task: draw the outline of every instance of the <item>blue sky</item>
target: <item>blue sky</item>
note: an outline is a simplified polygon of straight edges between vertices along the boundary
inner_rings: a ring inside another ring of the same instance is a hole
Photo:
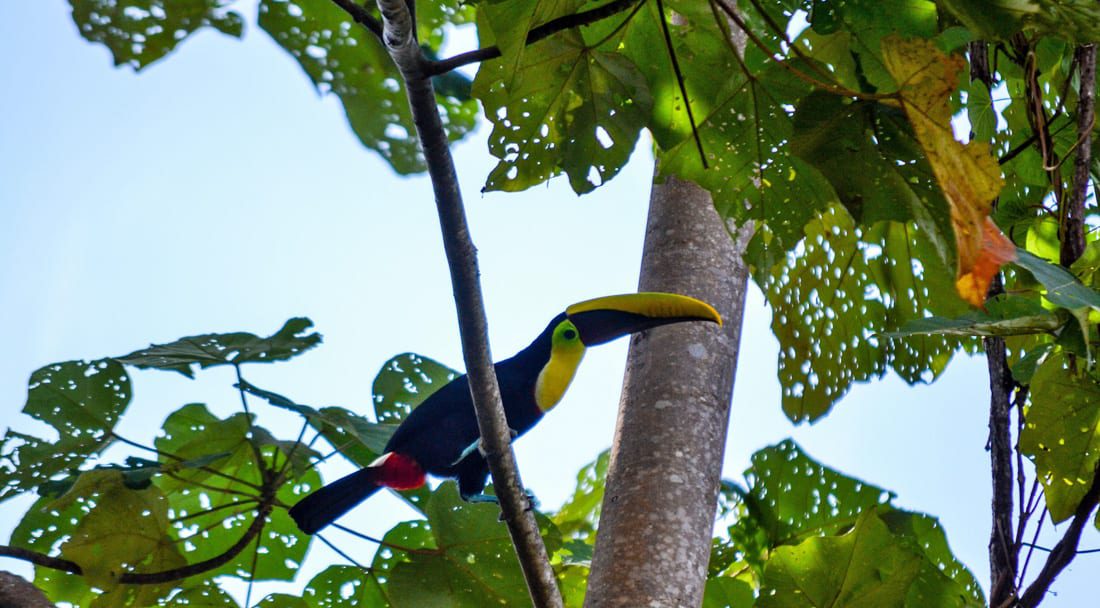
[[[7,332],[0,348],[0,419],[25,431],[44,431],[19,415],[31,371],[49,362],[123,354],[146,344],[209,331],[272,332],[291,316],[309,316],[326,338],[323,346],[293,362],[245,370],[252,382],[307,403],[370,411],[370,383],[385,359],[411,350],[461,368],[454,308],[427,178],[399,178],[353,137],[335,98],[319,98],[294,60],[249,21],[243,42],[205,31],[184,42],[176,53],[139,74],[112,68],[107,50],[80,40],[63,0],[12,3],[0,27],[0,83],[0,218],[0,299]],[[897,492],[897,505],[940,516],[956,554],[985,582],[990,480],[985,446],[988,393],[984,360],[957,357],[944,377],[932,386],[909,388],[894,377],[855,387],[828,417],[813,426],[793,427],[780,412],[775,343],[761,295],[751,288],[723,475],[739,480],[752,452],[791,435],[822,463]],[[503,359],[527,344],[553,315],[574,301],[635,290],[652,160],[644,144],[620,176],[590,196],[577,198],[563,178],[520,194],[480,194],[480,187],[493,162],[486,151],[484,127],[454,150],[480,260],[494,354]],[[524,479],[547,507],[557,506],[572,489],[577,471],[611,442],[626,347],[626,340],[590,350],[574,385],[559,407],[516,445]],[[239,408],[228,372],[214,370],[194,382],[173,374],[135,371],[135,400],[121,426],[122,434],[149,442],[169,411],[197,400],[223,416]],[[1094,600],[1088,580],[1100,557],[1086,554],[1056,583],[1049,606],[1083,606]],[[374,499],[346,518],[350,526],[378,535],[411,513],[387,495]],[[317,544],[300,581],[261,589],[293,591],[337,557]],[[0,503],[0,538],[5,539],[30,500]],[[295,419],[262,409],[262,423],[290,439],[298,431]],[[330,479],[351,469],[333,462],[322,471]],[[1082,546],[1100,547],[1100,535],[1090,528]],[[29,573],[24,564],[5,560],[0,568]]]

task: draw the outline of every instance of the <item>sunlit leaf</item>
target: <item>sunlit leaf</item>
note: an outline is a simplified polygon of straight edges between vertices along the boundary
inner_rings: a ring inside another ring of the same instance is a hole
[[[465,503],[459,498],[455,484],[449,482],[441,485],[432,495],[425,509],[428,521],[415,529],[420,541],[413,545],[407,544],[413,539],[386,536],[386,541],[398,546],[429,549],[405,554],[386,574],[389,581],[386,591],[394,608],[429,606],[480,607],[490,603],[502,605],[526,605],[530,599],[505,525],[499,521],[499,506]],[[560,540],[544,531],[548,552],[553,553],[560,547]],[[430,532],[430,538],[423,535],[425,528]],[[543,518],[540,522],[545,527],[549,522]]]
[[[1057,523],[1070,517],[1091,485],[1100,456],[1100,385],[1095,379],[1068,369],[1064,354],[1052,352],[1038,368],[1031,379],[1031,404],[1026,413],[1026,423],[1020,435],[1020,449],[1033,459],[1039,480],[1042,484],[1051,518]]]
[[[380,154],[399,174],[418,173],[426,169],[417,141],[403,81],[380,41],[330,0],[261,0],[259,12],[259,26],[297,60],[319,92],[335,94],[339,97],[352,129],[364,146]],[[474,126],[477,110],[476,102],[438,95],[444,127],[450,140],[455,141],[465,136]]]
[[[1077,278],[1061,267],[1050,263],[1024,250],[1018,250],[1015,263],[1031,273],[1046,289],[1045,298],[1055,305],[1070,309],[1075,309],[1086,307],[1100,310],[1100,291],[1084,286]]]
[[[398,423],[426,398],[458,376],[458,372],[432,359],[413,353],[404,353],[393,357],[385,363],[375,379],[372,386],[376,419],[380,422]]]
[[[118,362],[144,369],[156,369],[176,371],[190,378],[194,376],[194,365],[198,365],[200,369],[221,365],[235,365],[247,363],[261,363],[287,360],[320,344],[321,336],[317,333],[306,333],[313,323],[307,318],[294,318],[287,321],[281,329],[267,338],[262,338],[250,333],[241,332],[222,334],[206,334],[181,338],[177,341],[161,345],[154,345],[114,359]]]

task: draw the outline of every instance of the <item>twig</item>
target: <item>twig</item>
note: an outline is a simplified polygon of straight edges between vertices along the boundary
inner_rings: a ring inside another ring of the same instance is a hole
[[[218,568],[232,560],[253,540],[258,536],[271,509],[271,503],[262,503],[256,517],[240,539],[224,552],[209,559],[182,567],[158,572],[146,573],[131,572],[123,573],[117,581],[122,584],[161,584],[186,578]],[[83,573],[80,566],[72,561],[17,547],[0,545],[0,556],[13,557],[41,566],[78,575]]]
[[[421,548],[415,548],[398,545],[367,535],[337,523],[331,524],[331,526],[357,538],[377,544],[380,546],[411,554],[432,555],[437,555],[441,552],[437,549]]]
[[[1074,558],[1078,552],[1078,546],[1083,529],[1090,523],[1093,511],[1100,500],[1100,463],[1093,474],[1091,486],[1075,510],[1073,518],[1060,541],[1055,545],[1041,571],[1022,596],[1019,604],[1020,608],[1032,608],[1041,602],[1050,586],[1061,572]]]
[[[382,26],[381,22],[367,11],[367,9],[350,0],[331,0],[337,5],[348,13],[358,23],[362,25],[379,39],[382,37]]]
[[[613,1],[593,9],[559,17],[529,30],[524,44],[529,46],[561,31],[592,24],[624,11],[643,0],[613,0]],[[499,57],[502,51],[496,45],[463,53],[434,62],[425,62],[424,71],[428,76],[439,75],[453,70],[459,67]]]
[[[1086,242],[1084,231],[1085,205],[1090,177],[1091,151],[1091,135],[1095,120],[1095,98],[1096,44],[1085,44],[1077,47],[1075,57],[1079,67],[1079,91],[1077,109],[1077,122],[1078,142],[1074,165],[1074,174],[1070,193],[1066,200],[1067,206],[1064,218],[1061,240],[1060,263],[1068,268],[1083,254]]]
[[[707,169],[709,167],[701,140],[683,75],[673,43],[667,18],[662,0],[656,0],[660,20],[665,44],[688,118],[694,141],[699,155],[702,168]]]
[[[403,0],[377,0],[384,24],[382,40],[404,79],[413,119],[431,180],[457,309],[461,343],[484,453],[500,503],[503,518],[507,523],[534,605],[539,608],[563,606],[553,570],[534,515],[530,512],[510,443],[511,435],[504,411],[488,341],[487,323],[480,285],[476,251],[471,239],[448,138],[443,128],[430,76],[425,69],[426,63],[413,35],[411,17]]]

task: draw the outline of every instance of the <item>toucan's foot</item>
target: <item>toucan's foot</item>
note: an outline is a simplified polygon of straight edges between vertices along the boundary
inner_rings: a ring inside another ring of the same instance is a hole
[[[527,500],[527,504],[526,511],[531,511],[539,507],[540,503],[531,490],[525,488],[525,495]]]

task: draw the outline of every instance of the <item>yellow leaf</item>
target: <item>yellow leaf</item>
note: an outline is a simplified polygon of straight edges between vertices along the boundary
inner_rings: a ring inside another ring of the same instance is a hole
[[[1002,261],[990,272],[989,265],[1004,256],[998,236],[1004,238],[988,218],[992,203],[1003,187],[1003,177],[987,143],[974,141],[964,144],[956,140],[952,131],[949,99],[956,86],[960,72],[966,68],[966,61],[959,55],[944,55],[931,41],[923,39],[906,40],[892,35],[882,41],[882,49],[886,67],[899,85],[898,96],[936,178],[950,206],[957,247],[957,287],[961,296],[979,306],[986,296],[981,283],[986,287]],[[983,256],[986,237],[997,251],[991,251],[992,256]],[[996,231],[996,236],[988,231],[987,225]]]

